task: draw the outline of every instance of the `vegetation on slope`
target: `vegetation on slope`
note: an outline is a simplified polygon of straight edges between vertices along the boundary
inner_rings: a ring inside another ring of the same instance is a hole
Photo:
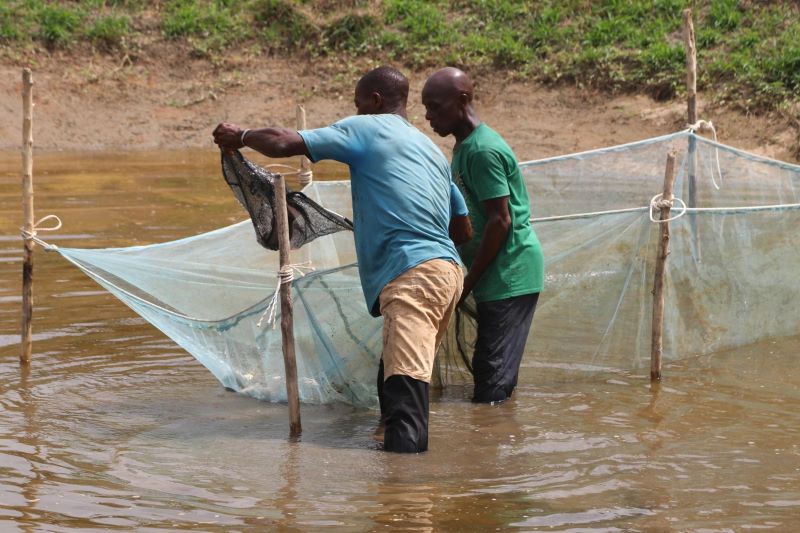
[[[717,100],[750,111],[786,109],[796,116],[800,91],[800,5],[790,1],[720,0],[539,0],[382,0],[168,0],[160,3],[141,0],[0,0],[0,45],[20,57],[60,49],[80,51],[89,47],[104,53],[141,57],[154,42],[173,41],[185,44],[194,56],[222,64],[231,51],[248,54],[300,55],[313,60],[342,64],[367,58],[420,69],[454,64],[472,72],[494,72],[547,83],[570,83],[602,90],[644,92],[658,99],[669,99],[682,93],[685,76],[685,56],[682,37],[682,9],[693,6],[700,66],[698,87]]]

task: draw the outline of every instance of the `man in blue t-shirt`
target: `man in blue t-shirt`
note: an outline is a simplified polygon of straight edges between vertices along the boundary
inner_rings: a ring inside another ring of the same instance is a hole
[[[350,168],[355,242],[360,277],[368,310],[374,316],[384,316],[383,351],[378,382],[378,392],[384,429],[384,450],[399,452],[421,452],[427,450],[428,430],[428,391],[436,349],[444,334],[461,293],[463,276],[453,238],[459,243],[469,238],[470,231],[464,199],[451,179],[448,161],[435,144],[406,120],[408,81],[399,71],[389,67],[379,67],[362,76],[355,89],[355,104],[359,115],[343,119],[328,127],[297,132],[289,129],[271,128],[244,130],[232,124],[220,124],[214,131],[215,142],[223,149],[236,149],[247,146],[271,157],[305,155],[314,162],[330,159],[346,163]]]

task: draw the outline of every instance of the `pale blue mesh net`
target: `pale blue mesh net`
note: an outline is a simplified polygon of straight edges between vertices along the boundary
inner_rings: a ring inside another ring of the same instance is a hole
[[[585,374],[610,369],[649,369],[653,274],[659,227],[649,219],[649,200],[662,190],[667,152],[677,150],[676,196],[691,206],[687,212],[672,222],[671,251],[667,268],[664,349],[665,360],[712,353],[760,341],[797,335],[800,315],[800,241],[796,229],[800,220],[800,167],[750,155],[685,131],[637,143],[521,164],[531,201],[535,227],[546,256],[546,286],[539,302],[523,365]],[[58,251],[199,360],[228,388],[265,400],[282,401],[286,398],[280,330],[260,321],[277,286],[278,254],[258,246],[250,220],[182,240],[147,246],[99,250],[62,248]],[[382,345],[380,320],[368,315],[359,283],[352,233],[342,232],[321,237],[292,252],[292,263],[309,263],[317,270],[292,282],[297,360],[301,401],[317,403],[341,401],[363,406],[375,406],[375,378]],[[469,319],[463,316],[439,352],[436,382],[467,379],[459,348],[469,356],[469,340],[475,336]],[[352,215],[349,182],[315,182],[303,190],[309,198],[348,218]],[[672,215],[683,212],[677,201]],[[696,185],[690,202],[690,180]]]

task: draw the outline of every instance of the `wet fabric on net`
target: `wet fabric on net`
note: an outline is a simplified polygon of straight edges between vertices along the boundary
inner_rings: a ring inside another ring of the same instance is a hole
[[[254,226],[259,244],[271,250],[278,250],[274,180],[276,175],[246,159],[238,150],[233,152],[221,151],[222,169],[223,176],[241,205],[248,211]],[[322,207],[301,192],[292,191],[287,189],[286,197],[290,231],[291,248],[298,248],[321,236],[344,230],[352,230],[353,226],[350,220]]]
[[[648,212],[651,198],[662,190],[667,151],[677,150],[675,196],[689,205],[684,214],[671,222],[670,256],[667,263],[664,327],[664,361],[714,353],[741,346],[777,342],[800,332],[800,195],[800,167],[752,155],[685,131],[629,144],[520,164],[530,197],[535,228],[545,252],[546,278],[523,359],[519,385],[565,372],[571,377],[618,370],[649,372],[653,274],[659,231]],[[238,224],[180,240],[146,246],[97,250],[62,248],[58,251],[193,355],[227,387],[268,401],[286,400],[280,330],[257,324],[277,286],[278,253],[258,245],[249,219]],[[292,263],[310,261],[317,271],[292,281],[297,361],[301,401],[319,403],[340,401],[362,406],[377,407],[375,380],[382,346],[381,321],[368,315],[358,277],[352,231],[328,233],[291,252]],[[470,383],[468,368],[475,325],[464,313],[451,323],[451,332],[438,353],[433,384]],[[302,190],[308,199],[345,217],[352,216],[349,181],[315,182]],[[684,211],[676,199],[673,216]]]

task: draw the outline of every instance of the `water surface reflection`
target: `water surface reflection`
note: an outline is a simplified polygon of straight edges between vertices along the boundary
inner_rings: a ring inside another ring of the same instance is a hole
[[[343,406],[302,406],[304,432],[299,442],[289,442],[286,408],[227,392],[194,359],[56,255],[36,252],[34,361],[30,372],[18,367],[20,268],[18,154],[7,154],[0,159],[0,528],[4,531],[64,531],[73,529],[235,531],[275,529],[288,531],[400,529],[410,531],[486,531],[490,530],[609,531],[795,530],[800,514],[800,380],[794,360],[800,339],[770,342],[704,358],[689,358],[665,368],[665,383],[652,389],[644,372],[580,372],[544,367],[528,359],[516,398],[501,406],[472,406],[467,387],[453,387],[436,396],[431,406],[431,452],[417,457],[380,454],[371,438],[376,413]],[[46,238],[59,245],[97,247],[157,242],[198,233],[240,220],[244,215],[218,175],[215,152],[87,154],[37,155],[37,214],[57,213],[64,219],[64,230]],[[318,175],[342,175],[340,166],[318,171]]]

